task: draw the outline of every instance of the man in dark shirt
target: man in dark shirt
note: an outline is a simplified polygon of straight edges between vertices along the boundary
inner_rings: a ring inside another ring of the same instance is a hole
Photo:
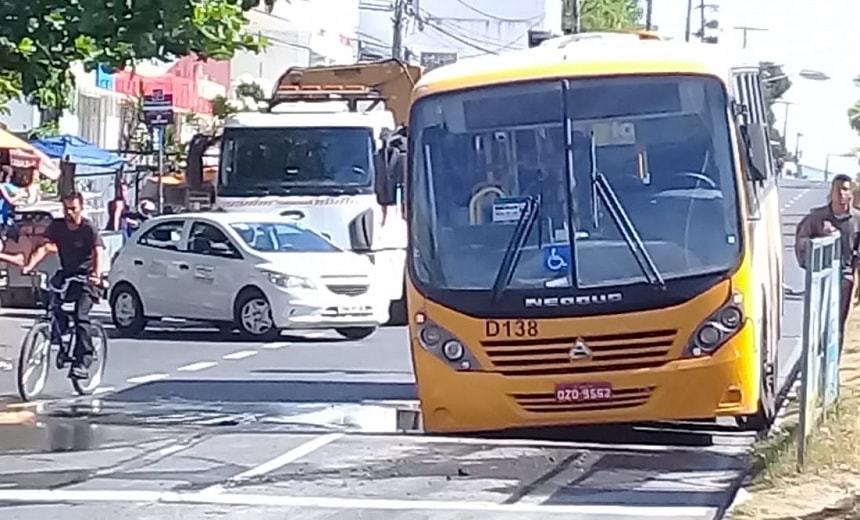
[[[104,243],[95,225],[83,216],[83,196],[79,193],[73,193],[63,198],[64,219],[56,219],[46,228],[45,237],[48,242],[36,250],[22,270],[23,274],[31,273],[48,253],[56,252],[59,256],[61,268],[52,278],[50,282],[54,287],[61,287],[67,278],[82,275],[88,276],[87,284],[72,283],[67,291],[65,301],[75,303],[73,319],[75,328],[75,341],[70,377],[84,379],[89,378],[88,369],[93,360],[93,347],[91,334],[89,313],[100,297],[105,253]],[[52,300],[52,308],[59,313],[62,302]]]
[[[795,254],[799,265],[805,269],[806,251],[811,239],[829,235],[838,230],[841,234],[841,246],[843,270],[840,317],[842,332],[851,306],[855,274],[858,264],[858,233],[860,233],[860,212],[853,207],[853,180],[847,175],[841,174],[834,177],[828,197],[828,204],[811,209],[809,214],[804,217],[798,225],[795,234]]]

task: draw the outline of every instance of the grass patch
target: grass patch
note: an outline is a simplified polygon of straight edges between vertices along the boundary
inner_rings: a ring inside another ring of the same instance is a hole
[[[798,416],[797,402],[790,403],[783,414],[782,426],[770,437],[759,442],[753,449],[752,456],[756,476],[746,489],[749,495],[732,513],[731,518],[763,520],[860,520],[860,312],[854,311],[846,325],[846,336],[841,369],[841,395],[837,406],[831,412],[819,430],[814,431],[808,448],[806,469],[800,473],[796,466],[796,431]]]

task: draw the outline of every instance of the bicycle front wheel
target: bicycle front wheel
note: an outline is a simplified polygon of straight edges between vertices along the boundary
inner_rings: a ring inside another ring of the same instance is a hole
[[[29,401],[37,397],[45,388],[50,370],[51,332],[49,323],[41,322],[34,325],[24,338],[19,355],[17,370],[17,385],[19,394],[22,400]]]
[[[93,360],[92,364],[89,368],[89,379],[82,379],[72,378],[72,385],[77,394],[84,396],[92,394],[100,385],[103,380],[108,352],[108,337],[106,332],[102,325],[95,322],[91,324],[91,336],[93,344]]]

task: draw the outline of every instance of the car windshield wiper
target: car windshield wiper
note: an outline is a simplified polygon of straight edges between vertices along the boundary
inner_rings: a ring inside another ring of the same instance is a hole
[[[493,284],[492,292],[494,300],[498,300],[510,283],[522,252],[523,247],[538,216],[540,205],[540,197],[528,196],[524,201],[519,217],[513,231],[511,239],[505,250],[500,267]]]
[[[632,222],[605,175],[599,171],[597,164],[596,147],[593,131],[589,133],[591,162],[592,169],[591,174],[591,183],[594,190],[607,209],[614,222],[617,226],[641,270],[650,284],[665,289],[665,280],[648,252],[640,234]]]

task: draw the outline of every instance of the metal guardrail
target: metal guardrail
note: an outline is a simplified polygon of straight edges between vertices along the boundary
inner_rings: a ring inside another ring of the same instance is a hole
[[[806,251],[804,305],[800,387],[800,412],[797,448],[797,466],[802,469],[805,465],[807,448],[815,428],[821,423],[827,412],[839,398],[839,372],[841,344],[840,331],[840,315],[842,291],[842,266],[840,233],[831,236],[813,239]]]

